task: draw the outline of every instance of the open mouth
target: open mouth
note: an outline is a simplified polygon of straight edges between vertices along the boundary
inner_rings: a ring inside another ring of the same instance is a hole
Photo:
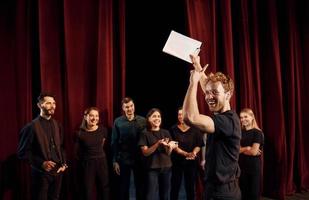
[[[216,105],[216,101],[214,100],[207,100],[208,105],[211,107],[215,107]]]

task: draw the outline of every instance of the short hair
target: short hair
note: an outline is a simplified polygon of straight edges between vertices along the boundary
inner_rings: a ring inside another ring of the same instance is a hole
[[[124,97],[121,102],[121,105],[131,102],[131,101],[134,102],[132,98],[130,97]]]
[[[38,103],[42,103],[43,102],[45,97],[53,97],[51,98],[55,99],[55,95],[51,93],[47,92],[41,92],[39,96],[37,98]]]
[[[234,83],[232,79],[227,75],[226,75],[221,72],[217,72],[214,74],[212,73],[208,74],[206,82],[206,85],[209,81],[214,82],[221,82],[222,85],[225,91],[226,92],[230,91],[231,93],[232,94],[233,94],[234,88]]]

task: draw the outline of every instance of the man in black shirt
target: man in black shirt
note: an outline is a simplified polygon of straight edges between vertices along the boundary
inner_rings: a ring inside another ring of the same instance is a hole
[[[131,172],[133,172],[136,191],[136,199],[141,200],[145,199],[144,197],[145,193],[144,189],[144,171],[142,162],[142,158],[140,150],[137,144],[140,137],[141,132],[146,126],[146,121],[144,117],[135,114],[135,105],[133,101],[130,97],[125,97],[122,101],[122,105],[123,115],[115,119],[114,124],[112,131],[112,140],[111,144],[113,152],[113,166],[115,173],[119,176],[120,180],[119,190],[119,196],[121,200],[129,200],[129,193]]]
[[[55,111],[56,103],[53,95],[46,93],[41,93],[38,98],[38,102],[37,104],[40,110],[40,115],[21,130],[20,135],[18,149],[18,155],[20,159],[26,160],[30,163],[32,170],[32,199],[37,200],[55,200],[59,199],[60,189],[61,189],[62,173],[66,170],[67,166],[65,162],[63,147],[63,137],[61,129],[57,121],[51,118]]]
[[[190,82],[184,102],[183,108],[185,119],[191,124],[197,127],[208,134],[207,141],[206,164],[205,169],[206,169],[205,200],[214,200],[218,199],[223,200],[241,200],[241,193],[238,184],[238,180],[240,173],[238,163],[241,135],[241,131],[239,119],[236,113],[231,110],[230,102],[229,102],[232,96],[234,87],[233,81],[227,76],[220,72],[206,76],[204,72],[207,66],[202,69],[199,56],[191,55],[192,62],[195,68],[191,73]],[[199,81],[205,95],[205,99],[210,111],[214,113],[213,117],[205,115],[199,113],[197,98],[197,90]]]

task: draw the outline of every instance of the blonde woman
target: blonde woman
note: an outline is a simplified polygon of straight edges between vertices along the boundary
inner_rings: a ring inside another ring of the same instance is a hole
[[[242,193],[242,200],[256,200],[260,198],[260,192],[261,172],[262,168],[261,163],[261,155],[263,147],[264,142],[264,138],[263,133],[257,124],[253,111],[249,107],[241,110],[240,114],[240,118],[242,130],[242,135],[240,152],[239,163],[241,170],[240,182],[240,186]]]

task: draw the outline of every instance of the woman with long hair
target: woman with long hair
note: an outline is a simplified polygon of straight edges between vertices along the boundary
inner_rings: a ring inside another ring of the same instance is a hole
[[[99,109],[96,107],[90,107],[85,110],[80,128],[77,134],[76,146],[76,150],[78,159],[81,169],[82,180],[83,186],[83,193],[82,197],[86,200],[93,200],[94,188],[96,185],[97,199],[102,199],[107,200],[110,198],[109,189],[109,183],[108,170],[107,159],[103,148],[107,137],[107,129],[99,124]]]
[[[243,108],[240,113],[240,118],[242,130],[242,135],[240,152],[239,163],[241,169],[240,184],[240,188],[242,192],[242,200],[256,200],[260,199],[260,195],[261,173],[262,172],[261,155],[262,151],[264,142],[264,138],[263,133],[259,127],[255,118],[253,111],[249,108]]]

